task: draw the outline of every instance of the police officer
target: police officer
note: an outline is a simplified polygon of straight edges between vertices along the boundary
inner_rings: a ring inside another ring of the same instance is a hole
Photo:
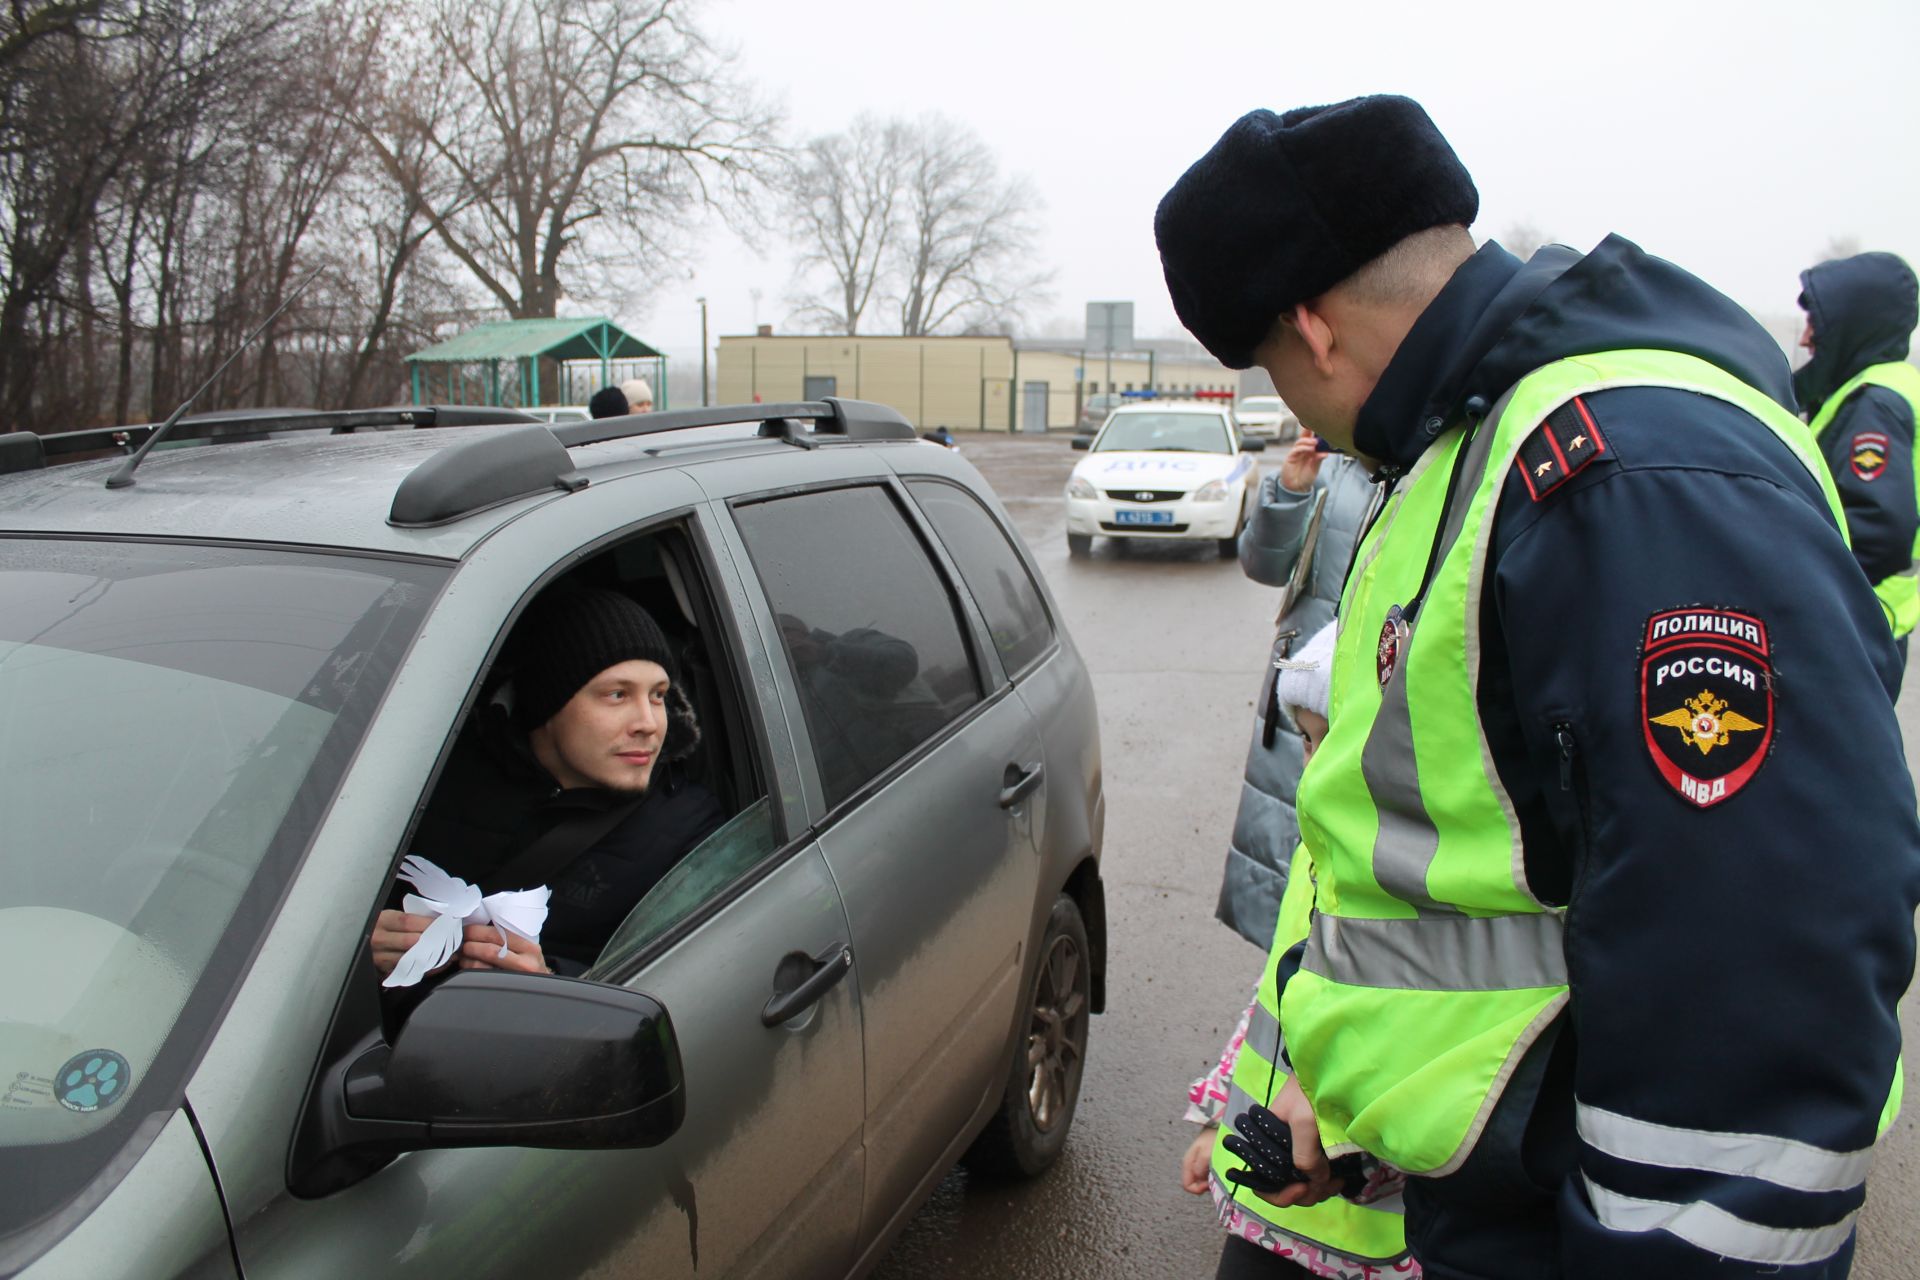
[[[1873,584],[1904,655],[1907,636],[1920,621],[1920,584],[1913,571],[1920,525],[1913,454],[1916,414],[1920,412],[1920,371],[1906,361],[1910,336],[1920,318],[1920,286],[1908,265],[1894,254],[1873,252],[1821,263],[1802,273],[1799,303],[1808,318],[1801,342],[1811,357],[1795,376],[1795,389],[1846,510],[1854,557]]]
[[[1406,1236],[1430,1277],[1844,1277],[1873,1146],[1897,1107],[1898,1000],[1912,975],[1920,825],[1891,700],[1899,662],[1878,602],[1849,557],[1839,500],[1793,404],[1789,369],[1776,343],[1727,297],[1615,236],[1585,254],[1554,245],[1524,261],[1469,236],[1478,194],[1457,157],[1416,102],[1385,96],[1240,118],[1162,199],[1155,226],[1171,297],[1185,325],[1230,368],[1261,364],[1304,425],[1367,461],[1386,495],[1343,592],[1327,738],[1300,783],[1300,822],[1317,874],[1309,940],[1276,961],[1264,1059],[1294,1068],[1285,1086],[1236,1075],[1251,1130],[1275,1112],[1306,1182],[1283,1185],[1253,1169],[1244,1196],[1305,1205],[1332,1193],[1331,1159],[1362,1150],[1408,1173]],[[1271,1173],[1275,1144],[1256,1133],[1234,1139]]]

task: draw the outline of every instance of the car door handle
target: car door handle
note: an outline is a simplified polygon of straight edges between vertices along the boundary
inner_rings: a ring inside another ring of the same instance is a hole
[[[790,1021],[808,1009],[828,992],[852,968],[853,958],[850,947],[842,942],[810,961],[798,953],[787,958],[816,966],[811,974],[785,993],[777,990],[764,1007],[761,1017],[764,1026],[774,1027]],[[784,959],[775,980],[777,985],[789,966]]]
[[[1039,786],[1044,776],[1044,763],[1036,762],[1025,766],[1009,763],[1003,775],[1003,787],[999,794],[999,807],[1010,808],[1021,801]]]

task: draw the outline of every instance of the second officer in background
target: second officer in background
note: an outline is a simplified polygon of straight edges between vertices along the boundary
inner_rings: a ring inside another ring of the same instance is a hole
[[[1906,262],[1891,253],[1871,252],[1821,263],[1802,273],[1800,303],[1808,318],[1801,342],[1812,356],[1795,375],[1795,391],[1831,473],[1845,509],[1854,557],[1874,587],[1904,654],[1909,633],[1920,623],[1920,584],[1912,567],[1920,548],[1920,480],[1914,465],[1915,424],[1920,412],[1920,370],[1907,362],[1910,337],[1920,317],[1920,286]]]

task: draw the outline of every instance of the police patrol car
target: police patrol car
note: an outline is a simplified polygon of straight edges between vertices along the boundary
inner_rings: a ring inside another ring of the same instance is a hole
[[[1094,536],[1152,539],[1212,539],[1223,557],[1235,555],[1237,540],[1255,502],[1259,468],[1247,454],[1265,450],[1265,441],[1240,434],[1226,405],[1196,401],[1146,400],[1118,407],[1096,435],[1076,437],[1072,446],[1091,455],[1077,464],[1065,489],[1069,554],[1089,555]]]

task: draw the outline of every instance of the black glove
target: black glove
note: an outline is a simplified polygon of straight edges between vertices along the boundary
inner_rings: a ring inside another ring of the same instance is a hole
[[[1232,1121],[1232,1131],[1223,1141],[1226,1150],[1247,1164],[1245,1169],[1228,1169],[1224,1176],[1229,1181],[1258,1193],[1277,1193],[1294,1184],[1309,1181],[1293,1164],[1290,1128],[1264,1106],[1255,1104]],[[1365,1186],[1364,1158],[1356,1153],[1331,1161],[1330,1171],[1339,1194],[1350,1197]]]

